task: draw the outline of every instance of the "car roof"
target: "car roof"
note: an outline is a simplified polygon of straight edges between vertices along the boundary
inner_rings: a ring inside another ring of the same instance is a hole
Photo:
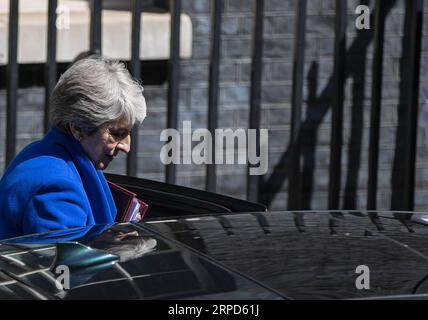
[[[360,299],[421,294],[425,293],[428,261],[428,249],[426,245],[428,215],[422,213],[341,211],[308,211],[304,212],[285,212],[233,213],[150,220],[136,224],[125,224],[77,229],[18,238],[0,246],[0,269],[10,269],[12,274],[22,273],[23,268],[4,259],[12,258],[26,264],[27,273],[33,272],[38,265],[48,270],[54,262],[59,249],[50,243],[65,241],[73,241],[111,253],[111,244],[101,238],[109,233],[137,232],[139,236],[156,240],[156,248],[138,257],[103,269],[87,278],[80,275],[74,279],[76,285],[62,295],[54,290],[49,291],[54,297],[71,298],[99,298],[101,288],[105,298],[166,298],[278,299],[282,298],[303,299]],[[366,266],[370,272],[370,290],[359,290],[356,286],[358,266]],[[190,283],[210,283],[210,291],[185,287]],[[129,276],[127,280],[121,280],[119,269],[124,269]],[[49,258],[39,257],[42,249]],[[181,283],[185,274],[187,280]]]

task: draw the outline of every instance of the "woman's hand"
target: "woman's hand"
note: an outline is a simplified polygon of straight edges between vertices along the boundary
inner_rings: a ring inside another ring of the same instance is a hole
[[[139,235],[137,231],[127,232],[119,232],[117,233],[111,230],[107,230],[109,231],[103,233],[90,243],[90,245],[96,247],[96,244],[104,243],[113,244],[119,244],[131,238],[131,239],[139,237]]]

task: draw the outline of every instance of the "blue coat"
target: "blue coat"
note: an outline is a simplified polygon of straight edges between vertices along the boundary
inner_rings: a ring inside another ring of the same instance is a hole
[[[95,168],[78,141],[70,135],[61,133],[58,129],[52,128],[44,138],[27,146],[14,160],[7,169],[0,182],[0,239],[14,237],[26,234],[36,233],[67,228],[80,227],[98,224],[113,223],[116,216],[116,209],[113,198],[103,173]]]

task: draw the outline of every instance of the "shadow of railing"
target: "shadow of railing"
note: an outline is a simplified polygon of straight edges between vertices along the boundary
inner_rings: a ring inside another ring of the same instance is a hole
[[[358,184],[358,174],[360,167],[362,145],[363,113],[365,90],[364,86],[366,59],[366,53],[374,35],[373,29],[368,30],[358,30],[356,37],[347,51],[347,57],[352,58],[356,56],[361,57],[361,63],[349,63],[349,58],[345,74],[345,80],[353,76],[354,81],[352,93],[351,133],[349,142],[347,175],[345,188],[343,208],[354,209],[356,205]],[[319,128],[331,106],[334,84],[334,73],[330,76],[327,83],[321,93],[317,95],[317,87],[318,63],[313,61],[307,76],[308,83],[307,110],[306,117],[301,126],[298,138],[302,145],[301,157],[303,158],[302,175],[302,198],[301,209],[310,209],[313,192],[316,142]],[[258,201],[270,207],[276,194],[279,193],[285,181],[288,177],[289,159],[290,150],[288,146],[268,178],[263,179]],[[397,1],[391,0],[385,4],[385,17],[389,14]],[[406,22],[410,14],[409,7],[406,2]],[[409,22],[404,25],[404,34],[408,34]],[[405,77],[401,74],[401,92],[403,95],[403,82]],[[370,14],[370,21],[374,20],[374,13]],[[401,133],[397,131],[397,140],[401,141],[399,135]],[[360,4],[367,4],[367,0],[363,0]],[[397,165],[403,160],[397,159]],[[396,152],[396,157],[399,158],[399,152]],[[393,184],[396,188],[399,184]]]

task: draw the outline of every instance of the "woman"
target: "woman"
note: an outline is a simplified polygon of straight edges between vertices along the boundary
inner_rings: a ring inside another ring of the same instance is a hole
[[[50,98],[50,117],[52,128],[43,139],[27,146],[14,160],[7,169],[0,182],[0,239],[60,229],[115,222],[116,208],[110,191],[102,172],[119,152],[129,153],[130,147],[130,131],[136,121],[142,122],[146,115],[146,106],[141,86],[133,80],[123,64],[92,56],[76,62],[62,75]]]

